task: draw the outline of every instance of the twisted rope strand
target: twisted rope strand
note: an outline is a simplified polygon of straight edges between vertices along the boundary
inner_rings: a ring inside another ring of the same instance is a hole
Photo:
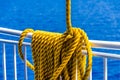
[[[70,33],[71,31],[72,26],[71,19],[71,0],[66,0],[66,19],[67,29]]]
[[[31,43],[32,51],[32,56],[34,65],[32,65],[28,60],[27,62],[27,66],[35,72],[35,80],[59,80],[60,76],[62,76],[62,79],[65,80],[76,80],[74,79],[81,80],[87,80],[90,74],[90,71],[92,67],[92,54],[91,45],[85,32],[82,30],[78,28],[72,28],[71,17],[71,0],[66,0],[66,18],[67,30],[64,34],[49,32],[42,31],[36,30],[38,31],[34,31],[31,29],[27,29],[23,31],[20,37],[19,43],[18,44],[18,48],[19,54],[22,60],[24,60],[24,56],[22,52],[22,43],[27,33],[31,32],[33,33],[32,38],[32,45]],[[86,56],[82,54],[82,50],[86,50],[87,52],[88,58],[86,62]],[[77,67],[77,72],[76,70]],[[77,73],[77,77],[76,75]]]
[[[22,60],[24,60],[24,56],[22,52],[22,44],[24,39],[27,34],[27,33],[32,32],[30,33],[35,32],[31,29],[27,29],[24,31],[23,32],[20,37],[18,45],[18,51],[20,56]],[[28,67],[34,71],[34,66],[27,60],[26,62]]]
[[[28,32],[32,32],[33,33],[32,40],[32,51],[34,66],[28,61],[27,62],[27,66],[31,68],[31,69],[35,71],[35,80],[44,80],[48,79],[53,80],[57,80],[63,71],[63,79],[66,80],[75,80],[76,78],[75,73],[76,75],[76,65],[78,65],[78,72],[77,76],[78,80],[87,80],[89,76],[92,65],[92,52],[90,44],[88,40],[88,38],[84,31],[78,28],[72,28],[72,33],[74,34],[70,36],[72,37],[67,37],[69,36],[69,32],[66,32],[66,33],[62,35],[62,34],[46,32],[42,31],[37,31],[33,32],[33,30],[28,29],[24,31],[23,32],[20,37],[19,44],[18,43],[20,57],[24,60],[24,57],[22,53],[22,43],[24,39]],[[87,67],[86,64],[86,59],[85,55],[82,54],[82,46],[84,45],[85,47],[86,51],[87,49],[88,56]],[[62,61],[61,63],[60,57],[62,54]],[[76,60],[78,60],[78,63],[76,63]],[[85,45],[84,44],[87,44]]]

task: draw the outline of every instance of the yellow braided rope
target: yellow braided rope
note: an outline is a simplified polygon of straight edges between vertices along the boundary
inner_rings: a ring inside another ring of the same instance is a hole
[[[71,16],[71,0],[66,0],[66,22],[68,31],[70,31],[71,27],[72,29]]]
[[[23,41],[27,34],[27,33],[31,32],[35,32],[31,29],[26,29],[21,35],[19,40],[18,47],[19,48],[18,51],[20,55],[21,59],[23,59],[24,61],[24,56],[22,52],[22,45]],[[28,67],[30,67],[30,69],[34,70],[34,66],[28,61],[26,61]]]
[[[92,68],[92,52],[90,43],[86,34],[84,31],[78,28],[72,28],[70,12],[70,0],[66,0],[66,16],[67,30],[64,34],[49,32],[42,31],[36,30],[38,31],[34,31],[31,29],[27,29],[23,31],[20,37],[19,43],[18,45],[19,53],[20,57],[24,60],[24,56],[22,52],[22,43],[25,37],[29,32],[33,33],[32,37],[32,41],[31,45],[32,51],[33,65],[28,61],[27,60],[27,65],[30,69],[34,70],[35,74],[35,80],[59,80],[61,75],[62,79],[63,80],[87,80],[89,76],[91,68]],[[82,50],[86,50],[87,52],[87,57],[86,56],[82,54]],[[84,45],[84,49],[83,47]],[[87,62],[86,59],[87,58]],[[76,71],[77,69],[77,73]]]

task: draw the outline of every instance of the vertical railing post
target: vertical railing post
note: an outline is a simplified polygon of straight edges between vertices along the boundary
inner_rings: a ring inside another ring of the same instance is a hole
[[[92,80],[92,68],[91,70],[89,80]]]
[[[103,66],[104,64],[104,80],[107,80],[107,58],[104,58],[103,64],[104,62]]]
[[[3,69],[4,73],[3,71],[4,75],[4,80],[7,80],[6,71],[6,54],[5,43],[3,43]]]
[[[14,43],[14,80],[17,80],[17,72],[16,59],[16,45]]]
[[[26,63],[27,57],[27,49],[25,45],[24,48],[24,66],[25,78],[24,80],[28,80],[27,73],[27,67]]]

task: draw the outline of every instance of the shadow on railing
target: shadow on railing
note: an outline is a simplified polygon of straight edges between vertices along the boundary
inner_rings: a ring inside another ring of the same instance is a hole
[[[7,80],[6,69],[6,44],[9,44],[14,45],[14,80],[17,80],[17,74],[16,59],[16,53],[17,49],[16,46],[18,43],[18,41],[14,40],[12,40],[4,39],[0,37],[0,43],[2,43],[3,63],[4,76],[4,80]],[[90,41],[91,43],[93,48],[105,49],[116,50],[120,50],[120,42],[107,41],[91,40]],[[97,52],[93,51],[93,53],[94,55],[99,57],[103,57],[104,63],[104,75],[103,73],[104,77],[104,80],[107,80],[108,75],[107,77],[108,72],[107,69],[108,71],[107,60],[108,58],[117,59],[119,59],[120,61],[120,55],[116,54],[109,53]],[[19,37],[22,32],[23,31],[9,29],[5,28],[0,28],[0,34],[10,36]],[[30,46],[31,44],[29,42],[25,42],[22,44],[26,47],[23,49],[25,50],[25,54],[24,53],[25,57],[24,69],[25,71],[25,76],[24,80],[28,80],[27,72],[26,61],[27,56],[26,55],[27,55],[26,50],[27,47],[26,46]],[[26,38],[31,38],[32,34],[33,33],[29,33]],[[91,80],[92,80],[92,72],[91,70],[90,79]],[[86,56],[86,51],[84,51],[83,52]]]

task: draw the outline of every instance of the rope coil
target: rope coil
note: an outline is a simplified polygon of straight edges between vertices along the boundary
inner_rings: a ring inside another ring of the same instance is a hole
[[[31,29],[27,29],[23,31],[20,37],[19,43],[18,45],[18,49],[20,57],[24,60],[24,57],[22,51],[22,44],[25,37],[29,32],[33,33],[32,37],[32,41],[31,46],[32,50],[33,66],[28,60],[27,62],[27,66],[35,72],[35,80],[59,80],[60,76],[62,76],[62,80],[77,80],[75,79],[82,80],[87,80],[89,76],[91,68],[92,68],[92,52],[90,43],[86,34],[84,31],[78,28],[72,28],[70,12],[70,0],[66,0],[66,15],[67,31],[63,34],[50,32],[40,31],[39,30],[35,31]],[[83,46],[83,44],[87,52],[87,58],[86,56],[82,54]]]

